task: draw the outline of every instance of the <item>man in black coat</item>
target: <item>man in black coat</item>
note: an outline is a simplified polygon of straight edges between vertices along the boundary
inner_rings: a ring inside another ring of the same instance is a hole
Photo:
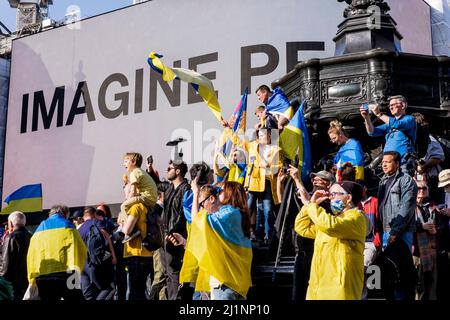
[[[2,263],[0,266],[0,277],[4,277],[8,281],[12,283],[14,294],[14,300],[22,300],[28,286],[27,271],[27,254],[30,241],[32,234],[25,228],[26,218],[22,212],[17,211],[10,214],[8,218],[8,226],[9,234],[4,241],[2,250]]]

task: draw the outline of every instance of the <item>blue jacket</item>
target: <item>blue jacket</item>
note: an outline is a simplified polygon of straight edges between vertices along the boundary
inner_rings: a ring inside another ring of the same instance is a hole
[[[409,175],[397,170],[394,181],[389,189],[385,191],[385,200],[379,198],[379,211],[381,215],[383,223],[383,230],[391,235],[399,236],[405,232],[414,232],[416,227],[415,222],[417,187],[415,182]],[[381,186],[388,178],[385,174],[380,183]]]

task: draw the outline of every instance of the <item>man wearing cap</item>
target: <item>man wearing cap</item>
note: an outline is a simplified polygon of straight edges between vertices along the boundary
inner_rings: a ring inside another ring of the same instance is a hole
[[[79,227],[80,228],[84,221],[83,218],[83,212],[79,210],[76,210],[69,218],[70,222],[71,220],[73,224],[74,224],[78,231]]]

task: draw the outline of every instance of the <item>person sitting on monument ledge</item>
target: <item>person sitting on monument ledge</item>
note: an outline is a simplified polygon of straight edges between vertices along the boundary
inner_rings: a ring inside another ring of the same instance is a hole
[[[289,122],[293,115],[292,108],[289,104],[289,102],[283,91],[278,87],[272,92],[267,85],[260,85],[255,92],[258,96],[258,100],[263,103],[266,107],[266,113],[270,114],[277,120],[278,124],[278,129],[282,130]]]

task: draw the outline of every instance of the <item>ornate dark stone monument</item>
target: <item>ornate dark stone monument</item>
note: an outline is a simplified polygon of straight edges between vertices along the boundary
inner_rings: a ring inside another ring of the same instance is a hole
[[[400,41],[402,37],[396,29],[396,23],[388,13],[390,7],[382,0],[344,0],[348,5],[344,12],[345,19],[340,25],[334,40],[336,44],[335,56],[323,59],[313,59],[298,63],[292,71],[272,83],[272,87],[281,86],[290,99],[297,98],[307,101],[306,118],[310,120],[326,120],[330,118],[337,118],[348,122],[359,116],[359,106],[366,102],[379,102],[387,112],[387,99],[390,95],[403,94],[409,101],[409,112],[420,112],[431,118],[448,119],[438,124],[450,126],[450,58],[446,56],[428,56],[401,52]]]
[[[443,133],[445,128],[450,129],[450,58],[402,53],[400,43],[402,37],[396,29],[396,23],[388,13],[391,8],[382,0],[344,0],[348,5],[344,12],[345,20],[339,25],[337,34],[334,40],[336,44],[335,56],[323,59],[312,59],[298,63],[292,71],[272,83],[272,87],[281,86],[290,100],[307,101],[305,113],[311,139],[313,164],[325,156],[330,156],[337,147],[330,142],[327,132],[329,120],[339,118],[349,130],[351,136],[356,137],[361,143],[365,152],[371,153],[371,161],[381,150],[380,146],[384,138],[371,138],[367,135],[359,109],[363,102],[379,102],[384,112],[389,113],[387,109],[387,98],[392,95],[402,94],[409,100],[408,113],[419,111],[427,116],[436,132]],[[266,257],[258,250],[254,250],[254,260],[256,264],[254,279],[257,289],[249,292],[250,299],[264,298],[275,292],[278,299],[289,298],[291,293],[285,290],[292,281],[290,276],[293,272],[293,256],[283,256],[275,263],[271,261],[275,258],[270,248]],[[274,243],[280,252],[289,241]],[[277,215],[281,217],[289,214],[290,210],[281,208]],[[291,231],[290,231],[281,235],[282,240]],[[322,170],[324,166],[318,166],[315,170]],[[269,260],[266,264],[262,256]],[[368,186],[370,192],[375,192]],[[299,211],[291,210],[295,214]]]

